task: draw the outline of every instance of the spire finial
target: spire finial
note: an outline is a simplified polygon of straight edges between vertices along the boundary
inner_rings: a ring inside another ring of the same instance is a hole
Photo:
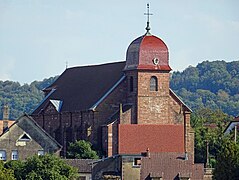
[[[149,17],[149,16],[154,14],[150,13],[149,6],[149,2],[147,5],[147,13],[144,13],[144,15],[147,15],[147,24],[146,28],[145,28],[147,32],[146,33],[146,34],[150,34],[149,30],[150,30],[149,22],[150,24]]]

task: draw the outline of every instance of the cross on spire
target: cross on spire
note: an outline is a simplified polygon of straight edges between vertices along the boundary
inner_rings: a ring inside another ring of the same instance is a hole
[[[149,19],[150,20],[149,18],[151,14],[152,15],[154,14],[150,13],[149,6],[149,2],[147,5],[147,13],[144,13],[144,15],[147,15],[147,24],[146,28],[145,28],[147,32],[145,33],[147,34],[151,34],[149,32],[150,28],[149,23],[150,23]]]

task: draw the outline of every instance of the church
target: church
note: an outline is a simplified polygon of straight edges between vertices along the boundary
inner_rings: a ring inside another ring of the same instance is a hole
[[[168,48],[164,41],[158,37],[151,34],[149,23],[149,6],[148,8],[148,19],[146,29],[146,33],[132,41],[127,50],[126,55],[126,61],[116,62],[96,65],[67,68],[58,78],[54,83],[44,89],[45,97],[31,115],[36,122],[62,146],[61,153],[61,157],[66,157],[68,144],[77,140],[86,140],[91,142],[94,149],[98,151],[103,158],[92,164],[92,175],[93,179],[185,179],[205,179],[204,169],[203,164],[194,164],[194,132],[190,124],[191,109],[170,89],[169,85],[171,68],[169,64],[169,53]]]
[[[53,84],[43,90],[45,94],[45,98],[33,112],[31,115],[37,123],[63,146],[61,154],[65,158],[69,142],[82,139],[92,142],[94,149],[100,151],[103,157],[114,157],[118,155],[138,155],[146,151],[152,155],[155,153],[163,154],[172,153],[178,155],[184,160],[190,160],[190,168],[191,178],[195,176],[193,168],[194,162],[194,132],[190,125],[190,118],[191,110],[169,87],[170,74],[171,68],[169,64],[169,53],[167,45],[158,37],[151,34],[148,20],[145,34],[135,39],[128,47],[126,54],[126,61],[96,65],[67,68]],[[199,174],[203,174],[203,167],[200,163]]]
[[[63,156],[65,153],[68,143],[80,139],[84,139],[89,141],[106,156],[110,156],[121,152],[136,151],[143,151],[149,148],[152,150],[156,148],[155,144],[158,140],[157,151],[181,151],[189,153],[193,153],[193,132],[190,126],[190,118],[191,110],[169,87],[170,73],[171,69],[169,65],[169,53],[166,44],[159,38],[150,34],[149,29],[146,34],[136,39],[129,45],[126,56],[126,61],[98,65],[68,68],[59,77],[53,84],[43,90],[45,94],[45,98],[32,114],[32,116],[38,124],[57,140],[63,147]],[[125,143],[132,146],[138,142],[138,146],[126,148]],[[145,138],[152,139],[145,144]],[[160,137],[153,137],[157,134]],[[144,141],[140,144],[140,140]]]

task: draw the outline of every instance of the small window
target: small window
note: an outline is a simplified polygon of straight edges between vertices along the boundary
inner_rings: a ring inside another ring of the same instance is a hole
[[[19,141],[30,141],[32,139],[28,136],[30,135],[27,135],[25,132],[19,139]]]
[[[18,151],[17,150],[13,150],[12,153],[12,160],[18,160]]]
[[[6,160],[6,151],[4,150],[0,150],[0,160]]]
[[[141,164],[141,158],[134,158],[134,161],[133,166],[140,166]]]
[[[152,177],[151,180],[162,180],[162,177]]]
[[[152,76],[150,80],[150,91],[158,91],[158,82],[157,77],[153,76]]]
[[[134,84],[132,75],[130,78],[130,92],[133,92]]]
[[[38,150],[38,156],[43,156],[45,154],[44,151],[45,150]]]

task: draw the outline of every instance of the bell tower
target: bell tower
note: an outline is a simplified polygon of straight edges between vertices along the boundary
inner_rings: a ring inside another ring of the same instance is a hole
[[[146,33],[133,41],[129,46],[127,50],[126,57],[126,64],[124,70],[127,78],[128,86],[128,93],[127,91],[128,102],[132,104],[132,111],[131,124],[169,124],[168,116],[169,90],[169,78],[171,69],[169,65],[169,56],[168,49],[165,43],[159,38],[155,36],[150,34],[149,19],[149,15],[153,15],[149,13],[149,5],[147,5],[148,12],[144,14],[148,15],[148,19],[146,29]]]

